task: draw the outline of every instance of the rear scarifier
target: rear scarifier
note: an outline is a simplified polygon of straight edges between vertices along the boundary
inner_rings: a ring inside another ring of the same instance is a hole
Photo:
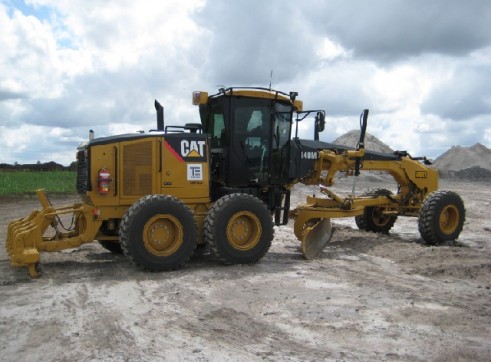
[[[439,244],[446,241],[456,240],[462,231],[465,220],[465,209],[464,204],[460,196],[454,192],[450,191],[435,191],[428,195],[424,201],[419,215],[418,226],[421,237],[429,244]]]
[[[197,227],[193,214],[187,206],[175,197],[164,195],[150,195],[144,197],[132,205],[127,211],[120,225],[120,241],[124,254],[128,256],[135,265],[143,270],[156,271],[171,270],[179,268],[190,259],[196,247]]]
[[[250,195],[237,193],[224,196],[217,201],[209,211],[204,222],[205,238],[213,254],[221,261],[226,264],[251,264],[256,262],[264,256],[270,248],[274,233],[273,228],[273,224],[271,216],[265,205],[258,199]]]

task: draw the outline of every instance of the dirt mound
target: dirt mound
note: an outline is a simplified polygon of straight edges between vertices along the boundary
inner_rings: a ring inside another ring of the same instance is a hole
[[[467,180],[478,180],[489,179],[491,176],[491,150],[479,143],[477,143],[470,147],[454,146],[436,159],[433,164],[433,167],[438,168],[441,178],[451,178]]]
[[[365,149],[371,151],[383,153],[387,153],[392,154],[394,151],[387,145],[381,141],[376,137],[366,132],[365,137]],[[335,139],[332,143],[345,146],[356,147],[359,140],[360,134],[360,130],[352,130],[348,132]],[[386,172],[380,171],[365,171],[358,177],[367,181],[379,181],[393,179]],[[336,175],[337,179],[346,177],[343,173],[339,173]]]
[[[454,146],[436,159],[432,165],[444,173],[448,173],[450,171],[459,171],[467,169],[467,170],[472,169],[474,174],[477,167],[491,171],[491,150],[479,143],[477,143],[470,147]]]
[[[366,132],[365,139],[365,149],[372,151],[386,153],[393,153],[393,150],[387,145],[381,141],[376,137]],[[352,130],[337,138],[332,142],[335,144],[343,145],[347,146],[356,147],[359,140],[360,134],[360,130]]]
[[[449,178],[465,180],[475,180],[473,181],[487,180],[491,179],[491,170],[477,166],[472,167],[461,170],[456,171],[452,170],[439,170],[440,176],[443,178]]]

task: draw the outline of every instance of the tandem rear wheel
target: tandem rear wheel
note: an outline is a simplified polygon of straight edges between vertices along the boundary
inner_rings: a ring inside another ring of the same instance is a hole
[[[127,211],[122,220],[120,227],[120,241],[123,252],[127,255],[136,266],[142,269],[152,271],[160,271],[177,269],[190,259],[196,247],[197,233],[197,225],[191,210],[177,198],[167,195],[150,195],[144,197],[132,205]]]
[[[224,196],[214,203],[207,215],[204,222],[204,229],[205,239],[209,246],[212,253],[221,261],[226,264],[251,264],[256,262],[264,256],[270,248],[273,237],[273,224],[271,215],[264,204],[254,196],[246,194],[237,193]]]

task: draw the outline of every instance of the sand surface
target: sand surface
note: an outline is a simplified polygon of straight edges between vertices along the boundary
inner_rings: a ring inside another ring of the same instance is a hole
[[[126,361],[210,361],[223,360],[246,361],[264,360],[301,361],[308,360],[489,361],[491,354],[491,189],[487,183],[467,183],[444,180],[439,188],[458,192],[464,200],[467,211],[467,219],[459,241],[440,246],[424,246],[419,236],[416,218],[399,217],[389,236],[358,231],[353,219],[334,219],[334,238],[317,260],[303,260],[292,226],[275,227],[275,238],[268,254],[257,264],[250,266],[224,266],[214,260],[206,250],[199,251],[182,270],[163,273],[148,273],[137,270],[124,256],[111,254],[95,243],[73,250],[41,254],[43,277],[30,280],[25,268],[10,268],[5,248],[0,248],[0,360],[5,361],[62,361],[85,360]],[[0,205],[0,233],[4,241],[8,221],[25,216],[32,210],[38,208],[36,200],[3,199]],[[304,187],[295,187],[293,203],[301,202],[312,189]],[[358,183],[358,190],[384,186],[366,180]],[[70,204],[76,199],[72,197],[52,199],[55,206]],[[337,188],[341,193],[351,189],[351,181],[340,180]]]

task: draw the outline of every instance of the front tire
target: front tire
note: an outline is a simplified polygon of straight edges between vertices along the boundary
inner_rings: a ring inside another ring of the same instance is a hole
[[[186,205],[176,198],[168,195],[150,195],[144,197],[132,205],[127,211],[120,225],[120,241],[123,251],[137,267],[145,270],[154,271],[173,270],[182,266],[192,255],[196,247],[197,235],[197,226],[192,212]]]
[[[456,240],[462,231],[465,220],[465,209],[463,201],[459,195],[454,192],[448,191],[436,191],[429,194],[424,201],[419,215],[418,226],[420,234],[424,241],[429,244],[439,244],[446,241]]]
[[[383,209],[375,206],[365,207],[363,214],[355,217],[355,221],[357,226],[360,230],[364,230],[378,233],[382,233],[387,234],[393,226],[397,219],[397,215],[388,215],[383,213]],[[381,196],[388,196],[392,195],[392,192],[386,189],[376,189],[365,194],[362,196],[372,196],[376,197]]]
[[[251,264],[256,262],[264,256],[270,248],[273,237],[273,224],[271,216],[264,204],[258,199],[252,195],[235,193],[225,196],[216,201],[206,216],[204,224],[205,234],[205,238],[208,243],[213,254],[225,264]]]

